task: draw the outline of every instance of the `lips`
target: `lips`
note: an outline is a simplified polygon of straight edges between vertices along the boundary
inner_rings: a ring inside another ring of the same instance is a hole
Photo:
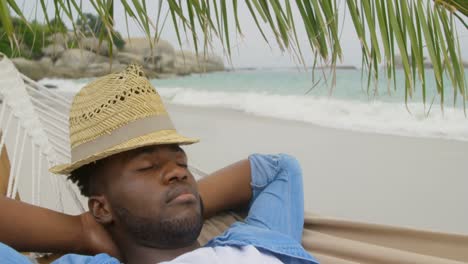
[[[194,201],[196,200],[196,196],[192,190],[192,189],[186,186],[177,186],[170,190],[167,195],[166,203],[177,202],[189,202]]]

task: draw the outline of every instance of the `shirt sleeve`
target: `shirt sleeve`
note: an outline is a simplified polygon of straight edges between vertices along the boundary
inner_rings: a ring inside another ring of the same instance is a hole
[[[32,264],[32,262],[25,256],[19,253],[19,252],[8,246],[6,244],[0,243],[0,257],[1,263],[22,264]]]
[[[51,263],[54,264],[119,264],[121,263],[117,259],[112,257],[107,254],[103,253],[93,256],[82,255],[74,254],[69,254],[65,255],[58,259]]]
[[[303,193],[302,172],[298,161],[293,157],[285,154],[269,155],[254,154],[249,157],[251,168],[251,183],[253,194],[248,215],[245,221],[248,224],[280,232],[291,237],[295,240],[301,242],[304,219],[304,206]]]

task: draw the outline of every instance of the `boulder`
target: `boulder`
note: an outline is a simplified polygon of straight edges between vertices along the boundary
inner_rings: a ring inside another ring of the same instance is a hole
[[[32,48],[27,46],[25,43],[20,43],[17,50],[19,56],[28,58],[32,58],[33,56]],[[33,59],[35,59],[34,57]]]
[[[42,57],[38,62],[44,67],[48,69],[51,69],[52,68],[54,63],[52,59],[49,57]]]
[[[197,56],[197,55],[189,51],[180,51],[176,53],[175,66],[175,72],[179,75],[185,75],[191,73],[200,73],[216,71],[220,71],[224,70],[224,64],[222,58],[217,56],[209,55],[205,56],[201,55]]]
[[[77,49],[69,49],[64,51],[61,56],[57,60],[53,66],[67,69],[71,71],[83,71],[86,67],[92,63],[100,63],[109,62],[110,60],[109,58],[101,56],[89,51]]]
[[[110,61],[105,62],[91,63],[84,68],[77,70],[71,70],[65,67],[53,67],[49,73],[50,77],[65,78],[81,78],[96,77],[104,75],[115,72],[123,71],[127,66],[116,62],[110,63]]]
[[[130,53],[126,52],[120,52],[114,56],[114,59],[118,61],[123,64],[127,64],[136,63],[141,65],[145,64],[144,63],[143,57],[137,54]]]
[[[148,40],[147,38],[131,38],[126,40],[126,44],[124,50],[126,52],[135,54],[142,57],[145,64],[148,69],[158,72],[163,73],[170,73],[174,71],[175,55],[175,51],[172,45],[168,42],[164,40],[158,40],[156,43],[152,40]],[[152,46],[152,48],[149,41],[152,41]]]
[[[86,50],[94,52],[100,55],[106,56],[110,56],[110,52],[109,43],[107,40],[102,40],[100,43],[99,39],[91,37],[88,37],[84,38],[79,41],[79,45]],[[112,52],[113,56],[114,56],[119,53],[118,52],[118,48],[113,45]]]
[[[156,42],[155,43],[153,39],[149,40],[146,38],[129,38],[125,40],[126,44],[123,51],[139,55],[144,56],[150,53],[150,41],[153,45],[153,49],[157,49],[161,52],[166,53],[174,53],[174,49],[172,45],[168,42],[166,41],[161,39]]]
[[[47,37],[47,41],[51,42],[50,43],[64,47],[64,48],[67,47],[68,42],[72,37],[73,33],[66,32],[68,33],[55,33]]]
[[[33,61],[21,57],[17,58],[14,58],[10,60],[14,63],[16,68],[22,73],[30,78],[34,80],[39,80],[47,76],[49,69],[37,61]]]
[[[177,53],[174,65],[176,74],[181,75],[186,75],[191,73],[192,72],[197,72],[199,67],[198,63],[195,58],[196,57],[192,56],[186,52],[177,52]]]
[[[89,77],[95,77],[105,75],[111,73],[123,71],[126,67],[126,65],[115,62],[111,63],[107,62],[108,63],[92,63],[87,66],[83,73],[84,76]]]
[[[43,48],[42,47],[42,52],[44,55],[45,56],[49,57],[53,60],[56,60],[65,50],[64,46],[57,44],[51,44],[47,46]]]
[[[219,71],[223,71],[224,69],[224,62],[222,58],[218,56],[214,55],[210,55],[208,56],[200,58],[203,60],[204,64],[204,69],[208,72]]]

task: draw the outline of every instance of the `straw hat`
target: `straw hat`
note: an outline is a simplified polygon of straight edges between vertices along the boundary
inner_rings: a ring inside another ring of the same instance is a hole
[[[71,150],[71,163],[52,167],[49,171],[59,174],[67,174],[84,165],[107,157],[115,154],[145,146],[163,144],[192,144],[199,140],[185,137],[177,133],[171,121],[159,95],[145,76],[140,66],[130,64],[125,71],[104,76],[88,84],[75,95],[70,111],[69,123]]]

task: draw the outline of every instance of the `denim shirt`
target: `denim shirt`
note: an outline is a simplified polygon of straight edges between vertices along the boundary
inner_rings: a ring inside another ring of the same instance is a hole
[[[300,166],[296,159],[286,154],[272,155],[266,155],[254,154],[249,157],[251,168],[251,184],[253,193],[248,215],[244,221],[235,223],[221,235],[209,241],[204,247],[228,246],[237,247],[253,245],[260,251],[271,253],[284,263],[319,263],[316,259],[307,252],[300,244],[302,235],[304,220],[304,208],[302,174]],[[85,256],[73,254],[68,254],[56,260],[53,264],[119,264],[118,260],[106,254],[101,254],[94,256]],[[0,242],[0,258],[7,257],[13,263],[30,263],[26,258]],[[13,257],[15,253],[19,255],[17,259]]]
[[[302,234],[304,221],[304,202],[302,176],[300,165],[296,159],[286,154],[272,155],[264,155],[254,154],[249,157],[252,179],[251,183],[253,194],[248,215],[244,221],[235,223],[221,235],[208,242],[206,246],[241,246],[252,245],[261,251],[266,251],[273,254],[284,263],[319,263],[301,245]]]

